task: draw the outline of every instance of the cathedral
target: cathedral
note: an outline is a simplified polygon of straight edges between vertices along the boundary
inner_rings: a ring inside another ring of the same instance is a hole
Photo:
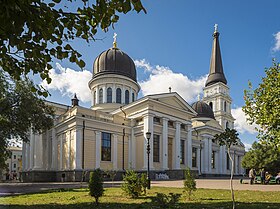
[[[203,98],[191,105],[181,97],[178,93],[170,91],[166,93],[148,95],[138,99],[140,87],[137,81],[136,67],[132,59],[117,47],[116,37],[114,40],[113,47],[103,52],[95,59],[93,67],[93,75],[88,84],[92,95],[92,106],[88,108],[79,106],[79,101],[75,95],[70,106],[56,103],[48,102],[55,110],[56,115],[53,128],[40,135],[30,132],[30,141],[23,144],[22,176],[24,181],[28,182],[51,181],[80,181],[84,178],[88,178],[89,171],[99,168],[105,171],[115,171],[117,174],[116,178],[120,180],[126,169],[132,169],[138,172],[146,172],[149,165],[152,180],[163,176],[172,179],[182,179],[184,168],[188,167],[198,176],[223,176],[230,175],[231,163],[225,146],[220,146],[214,139],[215,135],[221,133],[227,128],[234,128],[234,119],[231,113],[231,105],[232,101],[223,68],[219,42],[219,33],[215,27],[209,73],[203,92]],[[239,140],[238,144],[231,147],[230,152],[234,162],[234,175],[240,175],[244,173],[240,163],[245,153],[244,144]],[[146,147],[150,148],[149,154]]]

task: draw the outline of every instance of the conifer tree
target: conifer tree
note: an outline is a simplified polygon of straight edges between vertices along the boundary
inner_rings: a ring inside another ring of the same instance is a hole
[[[97,206],[99,203],[99,198],[103,195],[104,191],[103,186],[103,181],[102,172],[99,168],[90,173],[89,188],[90,192],[88,193],[95,198],[95,202]]]

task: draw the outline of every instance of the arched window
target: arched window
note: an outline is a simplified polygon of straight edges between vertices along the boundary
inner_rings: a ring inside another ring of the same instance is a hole
[[[93,105],[97,104],[96,103],[96,91],[94,91],[93,100]]]
[[[132,102],[136,101],[135,100],[135,95],[136,94],[132,93]]]
[[[99,104],[102,104],[103,102],[103,91],[102,87],[99,91]]]
[[[213,103],[211,102],[210,101],[209,105],[213,111]]]
[[[125,104],[129,104],[129,91],[127,89],[125,92]]]
[[[227,104],[225,100],[224,105],[224,111],[227,112]]]
[[[112,88],[110,87],[108,88],[107,89],[107,103],[112,103]]]
[[[229,128],[229,122],[226,122],[226,128]]]
[[[120,103],[121,105],[121,101],[122,93],[120,88],[117,88],[116,91],[116,103]]]

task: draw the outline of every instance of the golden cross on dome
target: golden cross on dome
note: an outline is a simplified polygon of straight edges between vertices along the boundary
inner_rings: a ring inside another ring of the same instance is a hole
[[[117,33],[114,33],[114,37],[113,35],[114,40],[113,44],[113,48],[117,48]]]

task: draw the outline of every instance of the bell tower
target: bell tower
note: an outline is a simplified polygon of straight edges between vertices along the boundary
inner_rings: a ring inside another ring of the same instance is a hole
[[[224,74],[223,69],[221,54],[219,42],[219,37],[220,33],[218,31],[218,25],[216,24],[214,25],[215,30],[213,34],[213,38],[212,51],[210,62],[210,68],[209,73],[203,92],[204,92],[203,101],[207,103],[212,109],[214,113],[215,118],[220,124],[224,129],[228,127],[229,128],[234,128],[234,119],[231,113],[231,106],[232,100],[229,93],[229,88],[227,85],[227,81]]]

